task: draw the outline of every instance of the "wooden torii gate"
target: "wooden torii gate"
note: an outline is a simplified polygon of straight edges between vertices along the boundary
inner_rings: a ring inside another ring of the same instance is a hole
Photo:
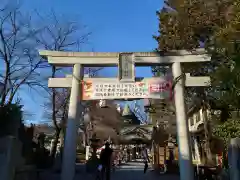
[[[181,63],[205,62],[210,61],[210,58],[203,49],[199,49],[193,52],[189,52],[184,50],[178,51],[172,51],[163,55],[155,52],[128,52],[124,53],[100,52],[69,52],[47,51],[43,50],[39,51],[40,55],[48,60],[48,63],[57,66],[73,66],[73,72],[71,77],[61,78],[49,78],[49,88],[71,88],[71,91],[67,124],[64,149],[61,180],[73,180],[75,172],[76,146],[76,136],[77,122],[79,122],[79,115],[83,110],[79,102],[83,100],[100,99],[136,99],[147,98],[164,99],[163,95],[147,93],[142,89],[145,93],[127,94],[120,95],[115,93],[103,98],[103,94],[93,96],[87,99],[83,95],[82,81],[90,81],[96,84],[94,88],[102,84],[110,83],[114,86],[120,84],[126,84],[133,85],[137,79],[135,77],[135,66],[144,66],[163,65],[165,64],[172,65],[172,69],[173,79],[182,76]],[[210,80],[210,77],[192,77],[186,73],[186,77],[179,80],[174,89],[174,97],[176,109],[176,119],[179,150],[180,172],[181,180],[194,180],[193,171],[188,126],[186,111],[184,100],[184,86],[207,86]],[[97,67],[118,66],[119,71],[118,78],[83,78],[83,66],[88,67]],[[149,78],[141,79],[140,82],[147,83],[148,87],[150,82],[155,82],[159,83],[155,90],[161,88],[166,81],[160,78]]]

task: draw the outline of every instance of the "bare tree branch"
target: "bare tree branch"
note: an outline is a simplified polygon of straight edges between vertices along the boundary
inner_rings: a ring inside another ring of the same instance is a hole
[[[22,86],[26,85],[33,84],[41,86],[40,76],[36,73],[35,73],[37,69],[39,69],[41,64],[43,63],[41,58],[38,55],[36,49],[35,37],[41,30],[41,28],[35,28],[32,24],[31,17],[23,14],[21,10],[20,6],[16,6],[10,3],[0,5],[0,59],[4,66],[1,73],[0,80],[4,85],[1,93],[0,91],[1,96],[0,105],[8,104],[12,103],[17,92]]]
[[[58,17],[54,11],[52,10],[49,15],[43,16],[36,11],[36,13],[40,20],[41,24],[46,24],[43,31],[36,36],[36,41],[39,48],[43,48],[47,50],[58,51],[78,51],[79,43],[83,44],[86,43],[91,33],[85,31],[85,26],[82,26],[78,23],[73,21],[65,20],[61,17]],[[46,111],[45,109],[46,118],[51,120],[53,125],[55,129],[55,135],[54,144],[51,151],[53,156],[55,155],[56,149],[57,144],[60,132],[65,128],[68,112],[68,108],[70,93],[70,89],[58,89],[52,88],[54,89],[49,89],[49,94],[47,103],[44,104]],[[54,78],[58,76],[64,69],[51,66],[53,67],[48,66],[51,68],[51,73],[50,77]]]

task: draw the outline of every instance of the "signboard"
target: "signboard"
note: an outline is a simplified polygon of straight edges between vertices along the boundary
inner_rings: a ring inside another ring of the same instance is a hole
[[[166,99],[171,97],[171,82],[159,78],[155,80],[144,80],[140,82],[127,83],[115,82],[109,82],[109,83],[105,81],[104,82],[88,81],[83,81],[83,85],[82,87],[83,89],[82,100],[88,100],[109,99],[140,99],[144,98],[161,99]]]
[[[121,53],[119,56],[119,63],[118,67],[119,71],[119,81],[124,82],[134,82],[135,80],[135,71],[134,58],[134,54],[132,53]]]

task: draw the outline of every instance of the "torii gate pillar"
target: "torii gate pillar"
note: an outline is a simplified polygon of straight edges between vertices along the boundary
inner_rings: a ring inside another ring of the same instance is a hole
[[[190,141],[188,123],[186,113],[186,109],[184,97],[184,79],[181,78],[176,84],[174,90],[174,96],[176,113],[176,117],[178,144],[178,148],[179,148],[178,152],[180,153],[179,157],[180,177],[181,180],[193,180],[194,178],[192,162],[192,156],[190,148]],[[173,77],[176,78],[182,75],[181,65],[180,62],[176,62],[172,64],[172,69]]]
[[[75,171],[76,153],[72,150],[76,150],[77,130],[77,126],[80,119],[78,109],[79,111],[80,105],[79,101],[81,97],[81,86],[80,82],[83,77],[83,69],[81,65],[79,64],[75,64],[73,68],[73,73],[71,91],[70,99],[69,103],[68,118],[64,143],[63,157],[62,166],[61,180],[65,180],[69,179],[70,180],[74,179]]]

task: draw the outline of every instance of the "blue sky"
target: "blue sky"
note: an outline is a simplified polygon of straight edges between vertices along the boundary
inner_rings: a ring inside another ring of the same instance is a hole
[[[84,49],[87,51],[114,52],[133,51],[151,51],[158,46],[152,36],[152,35],[157,34],[158,26],[156,11],[160,9],[163,4],[163,0],[83,0],[25,0],[23,7],[26,12],[31,12],[37,9],[39,13],[44,14],[49,12],[51,8],[57,13],[65,16],[66,17],[73,17],[88,27],[88,30],[92,32],[89,43]],[[40,94],[35,93],[33,98],[26,92],[21,92],[26,110],[36,115],[32,118],[37,122],[41,121],[43,112],[44,112],[42,106],[45,100]],[[137,68],[136,71],[137,76],[146,77],[152,76],[150,68]],[[116,69],[105,69],[100,72],[100,76],[116,76]]]

